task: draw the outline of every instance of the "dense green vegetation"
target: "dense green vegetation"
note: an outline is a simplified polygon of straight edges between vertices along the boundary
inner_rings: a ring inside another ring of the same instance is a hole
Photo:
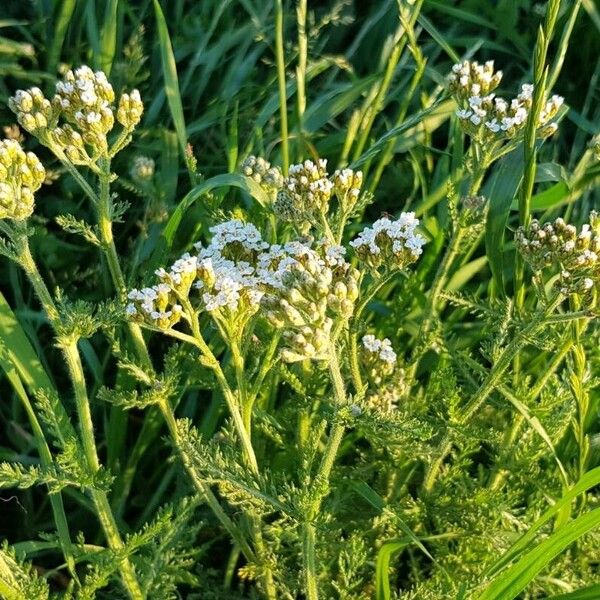
[[[180,0],[17,0],[5,3],[0,21],[0,222],[0,422],[0,598],[23,600],[53,598],[344,599],[485,599],[600,598],[600,417],[598,327],[600,285],[599,144],[600,8],[593,0],[396,0],[360,1]]]

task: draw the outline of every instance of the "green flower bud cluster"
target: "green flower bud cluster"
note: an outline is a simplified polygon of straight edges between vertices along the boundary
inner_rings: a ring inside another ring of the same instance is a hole
[[[265,269],[263,277],[267,291],[262,300],[265,315],[275,328],[283,329],[284,348],[281,355],[284,361],[293,362],[306,359],[327,360],[331,341],[331,332],[334,320],[347,319],[352,315],[358,294],[359,272],[348,264],[343,258],[343,248],[320,245],[314,249],[300,242],[292,242],[283,247],[275,246],[261,259]]]
[[[27,131],[36,136],[42,135],[47,129],[55,124],[57,119],[57,114],[50,101],[44,97],[44,95],[38,87],[34,87],[27,90],[18,90],[15,95],[8,100],[9,108],[16,114],[18,123]]]
[[[151,180],[154,175],[155,169],[155,161],[149,157],[143,156],[137,156],[133,161],[130,171],[130,175],[134,181],[141,183]]]
[[[520,227],[516,234],[516,242],[518,250],[535,271],[550,268],[558,269],[559,275],[559,288],[564,294],[588,292],[597,287],[600,280],[600,219],[597,213],[592,212],[588,223],[584,224],[579,231],[575,226],[568,224],[560,217],[552,223],[541,224],[535,219],[526,227]]]
[[[406,382],[406,375],[404,369],[400,368],[396,368],[390,378],[383,384],[375,388],[368,389],[365,398],[365,402],[368,407],[384,414],[393,412],[397,408],[399,400],[407,395],[410,389]]]
[[[304,225],[320,219],[327,214],[331,197],[333,192],[334,184],[328,177],[326,169],[328,162],[324,159],[319,159],[316,163],[308,159],[303,163],[290,166],[288,177],[284,179],[282,187],[278,193],[277,198],[273,206],[273,210],[278,217],[285,221],[292,222],[299,225]]]
[[[398,365],[397,356],[392,347],[389,338],[379,339],[371,334],[363,336],[361,346],[359,350],[359,356],[362,369],[366,374],[368,382],[368,386],[364,401],[367,407],[385,413],[392,412],[396,407],[399,399],[405,395],[409,388],[406,383],[405,371]]]
[[[22,220],[27,218],[32,214],[34,207],[34,194],[40,187],[45,179],[45,169],[35,154],[31,152],[24,152],[18,141],[6,139],[0,142],[0,219],[7,219]]]
[[[422,252],[422,247],[425,243],[425,239],[416,231],[419,221],[411,211],[407,213],[401,213],[398,219],[393,221],[386,217],[378,220],[370,227],[365,228],[350,244],[354,249],[359,259],[369,267],[376,270],[382,267],[389,269],[402,269],[415,262]]]
[[[279,168],[274,166],[272,167],[270,163],[262,158],[251,155],[242,162],[241,170],[244,175],[251,178],[268,192],[276,192],[282,187],[284,179],[282,174]]]
[[[73,71],[69,70],[61,81],[56,83],[56,93],[50,102],[37,87],[26,91],[20,90],[9,100],[9,106],[16,115],[19,123],[28,131],[37,137],[47,146],[57,145],[76,164],[84,164],[90,161],[86,147],[90,147],[92,156],[107,150],[108,146],[106,136],[113,129],[115,120],[113,109],[115,93],[105,74],[100,71],[95,72],[87,66],[81,66]],[[128,94],[122,94],[117,111],[117,120],[127,130],[131,130],[139,123],[144,108],[138,91],[134,90]],[[62,119],[62,125],[57,126]]]
[[[452,72],[448,77],[448,87],[459,107],[456,112],[462,128],[467,134],[481,142],[509,139],[523,133],[531,109],[534,86],[530,84],[523,84],[519,95],[510,101],[497,96],[492,92],[500,82],[502,72],[494,72],[492,60],[482,66],[475,62],[465,62],[454,65]],[[553,121],[565,100],[561,97],[554,94],[541,111],[539,118],[537,136],[544,138],[556,133],[557,125]]]

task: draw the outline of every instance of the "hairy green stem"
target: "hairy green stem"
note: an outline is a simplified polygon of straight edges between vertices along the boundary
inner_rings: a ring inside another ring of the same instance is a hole
[[[411,364],[407,372],[407,378],[410,382],[414,381],[418,367],[420,361],[429,346],[429,342],[428,338],[433,328],[439,297],[443,289],[449,274],[450,269],[459,252],[460,248],[465,232],[462,227],[457,226],[451,238],[445,254],[436,272],[428,297],[427,304],[424,311],[424,316],[420,326],[417,338],[419,344],[415,349],[414,353],[411,360]]]
[[[376,281],[365,293],[357,305],[349,325],[349,360],[352,379],[354,387],[357,393],[361,393],[364,387],[360,370],[358,356],[358,332],[361,316],[367,306],[383,287],[391,281],[399,272],[396,270],[391,270]]]
[[[77,339],[72,336],[66,339],[60,337],[60,315],[31,255],[26,237],[22,237],[21,263],[59,339],[59,343],[64,355],[73,388],[79,421],[80,437],[88,466],[92,472],[97,472],[100,466],[97,454],[89,402],[82,365],[77,347]],[[137,580],[133,566],[123,551],[125,547],[120,535],[105,492],[93,489],[90,493],[109,546],[112,550],[121,555],[119,561],[119,569],[123,583],[130,597],[135,600],[143,599],[144,595]]]
[[[345,432],[345,425],[340,422],[334,422],[331,429],[318,471],[313,480],[315,491],[312,501],[307,508],[303,528],[303,546],[304,579],[305,593],[308,600],[318,600],[318,575],[316,565],[316,554],[315,550],[316,540],[314,522],[323,501],[328,493],[330,475]],[[329,369],[337,410],[346,403],[346,393],[337,355],[336,348],[331,349],[329,364]]]
[[[209,506],[224,528],[236,543],[245,556],[247,560],[254,560],[254,553],[234,523],[225,512],[208,484],[202,480],[187,457],[187,454],[183,451],[175,417],[172,408],[166,400],[160,403],[160,409],[169,430],[172,440],[178,451],[183,464],[193,484],[198,492],[206,501]]]

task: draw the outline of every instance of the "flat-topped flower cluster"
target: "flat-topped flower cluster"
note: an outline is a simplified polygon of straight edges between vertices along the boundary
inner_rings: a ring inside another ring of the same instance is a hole
[[[158,329],[169,329],[182,320],[191,322],[192,313],[207,312],[227,330],[228,324],[244,322],[259,311],[275,327],[281,330],[285,344],[282,355],[287,362],[307,358],[324,359],[329,346],[332,328],[336,319],[347,320],[353,314],[355,301],[358,297],[361,272],[347,261],[345,248],[322,240],[315,242],[309,239],[294,240],[283,244],[270,244],[264,241],[259,231],[253,224],[234,219],[211,227],[212,239],[208,245],[195,244],[196,254],[185,253],[168,270],[161,268],[155,272],[160,282],[151,287],[131,291],[126,312],[132,318]],[[424,241],[415,231],[419,221],[411,214],[402,214],[397,222],[385,219],[386,227],[375,226],[383,234],[370,241],[382,256],[389,249],[395,257],[407,256],[395,262],[398,269],[417,259]],[[370,234],[366,229],[352,245],[360,249]],[[357,256],[363,259],[364,252],[360,251]],[[392,356],[384,348],[384,356]]]
[[[495,95],[494,91],[502,79],[502,72],[494,70],[494,61],[489,61],[482,65],[476,62],[465,61],[454,65],[452,71],[448,77],[448,87],[459,106],[456,113],[465,132],[484,141],[486,139],[504,139],[513,138],[523,131],[531,110],[534,87],[532,84],[522,84],[520,93],[511,101]],[[564,101],[562,97],[553,94],[542,109],[537,125],[539,138],[554,134],[558,125],[552,121],[556,116]]]
[[[39,88],[35,87],[27,90],[19,90],[9,101],[9,107],[16,115],[20,125],[39,139],[43,144],[52,148],[57,147],[75,164],[87,164],[93,161],[97,155],[108,150],[107,134],[112,131],[116,119],[127,133],[140,122],[143,111],[143,105],[139,92],[135,90],[121,95],[115,112],[115,92],[103,71],[94,71],[85,65],[73,70],[69,70],[64,76],[63,80],[56,83],[55,94],[51,100],[47,99]],[[115,151],[120,149],[120,144]]]
[[[354,248],[361,260],[371,267],[376,269],[382,266],[402,269],[416,260],[422,254],[422,248],[426,242],[425,238],[417,231],[419,221],[413,212],[402,213],[396,221],[385,217],[374,222],[372,226],[364,229],[355,240],[351,241],[350,245]]]

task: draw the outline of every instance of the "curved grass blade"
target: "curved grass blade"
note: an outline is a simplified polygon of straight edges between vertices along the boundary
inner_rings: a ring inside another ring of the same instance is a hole
[[[261,187],[252,179],[237,173],[230,173],[216,176],[203,182],[192,189],[181,201],[169,219],[158,242],[151,259],[151,265],[160,264],[166,253],[171,248],[176,233],[185,213],[191,205],[208,192],[219,187],[237,187],[245,191],[263,206],[266,206],[269,200],[267,195]]]
[[[182,156],[186,156],[187,136],[179,85],[176,63],[166,21],[162,10],[158,0],[154,0],[154,6],[158,32],[161,62],[163,71],[165,93],[177,135]],[[188,168],[188,172],[190,176],[190,181],[194,181],[193,173]]]
[[[590,470],[559,500],[548,509],[511,548],[492,565],[485,575],[492,576],[497,573],[526,549],[534,540],[537,532],[551,519],[556,515],[575,498],[591,488],[600,484],[600,467]],[[568,527],[572,526],[572,522],[566,526]]]
[[[597,600],[600,596],[600,584],[596,584],[576,591],[564,594],[553,596],[546,600]]]
[[[100,62],[101,68],[108,76],[111,70],[116,51],[117,25],[117,18],[118,0],[109,0],[106,4],[104,19],[101,35],[101,51]]]
[[[523,175],[523,168],[524,158],[520,144],[516,149],[502,159],[493,177],[485,187],[484,195],[489,198],[489,208],[486,225],[485,240],[486,252],[494,281],[498,290],[504,295],[505,289],[504,240],[506,225],[513,201],[519,188]]]
[[[600,525],[600,507],[591,511],[580,516],[565,525],[551,535],[532,550],[526,554],[515,564],[495,577],[482,594],[478,596],[478,600],[513,600],[536,576],[541,571],[555,558],[573,542]]]

